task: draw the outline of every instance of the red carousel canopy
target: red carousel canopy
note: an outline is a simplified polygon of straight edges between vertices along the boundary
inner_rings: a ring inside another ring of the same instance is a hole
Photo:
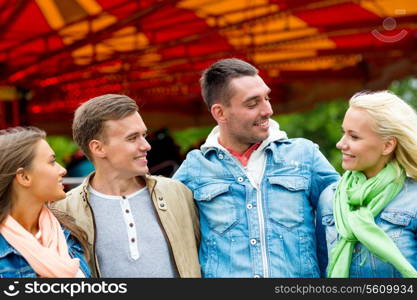
[[[200,95],[198,80],[202,70],[218,59],[228,57],[239,57],[254,64],[273,91],[272,102],[277,112],[287,112],[305,109],[320,101],[349,96],[362,89],[383,89],[393,80],[416,73],[417,7],[414,0],[370,0],[354,1],[332,0],[226,0],[222,1],[204,0],[165,1],[151,0],[134,1],[130,0],[0,0],[0,100],[15,100],[14,114],[20,113],[20,120],[59,132],[68,129],[73,112],[78,105],[92,97],[107,93],[123,93],[137,100],[147,123],[152,127],[168,126],[172,128],[205,124],[211,120]],[[3,118],[9,118],[9,109],[0,109]],[[4,107],[11,102],[0,102]]]

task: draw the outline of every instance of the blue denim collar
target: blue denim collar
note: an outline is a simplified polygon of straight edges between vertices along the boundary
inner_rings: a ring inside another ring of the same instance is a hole
[[[275,157],[278,152],[278,150],[276,146],[274,146],[272,145],[279,144],[290,144],[292,143],[291,139],[285,138],[286,139],[282,139],[271,142],[269,145],[264,148],[264,150],[269,149],[273,152],[273,153]],[[207,154],[213,151],[215,151],[217,155],[218,153],[223,151],[223,150],[213,146],[214,147],[208,147],[201,150],[203,155],[206,156],[207,156]]]
[[[19,255],[21,254],[13,247],[9,244],[3,236],[4,235],[0,235],[0,258],[2,258],[10,254],[11,253],[13,253]]]
[[[4,236],[0,234],[0,258],[2,258],[10,254],[11,253],[13,253],[17,255],[22,255],[11,245],[10,245],[4,237]],[[70,233],[70,231],[64,228],[63,228],[65,239],[68,240]]]

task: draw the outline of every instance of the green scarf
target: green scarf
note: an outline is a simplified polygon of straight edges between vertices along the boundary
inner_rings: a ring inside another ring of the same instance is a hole
[[[369,179],[361,171],[346,171],[338,185],[335,196],[333,200],[333,208],[337,232],[340,234],[341,238],[332,249],[328,269],[328,277],[349,277],[349,273],[352,257],[352,253],[356,242],[360,242],[372,253],[383,261],[391,264],[401,273],[403,277],[417,277],[417,272],[409,262],[404,257],[395,244],[386,233],[375,224],[374,219],[399,192],[403,188],[405,177],[405,173],[402,167],[400,176],[397,175],[398,165],[391,162],[375,176]]]

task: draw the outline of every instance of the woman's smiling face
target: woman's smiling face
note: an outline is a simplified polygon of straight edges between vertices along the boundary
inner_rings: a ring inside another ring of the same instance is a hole
[[[369,178],[375,176],[378,172],[384,168],[389,159],[389,154],[386,154],[386,141],[378,134],[373,130],[374,126],[374,122],[368,113],[361,109],[355,108],[349,108],[346,113],[342,124],[343,136],[335,146],[342,151],[342,167],[346,170],[355,170],[364,172],[368,179]]]

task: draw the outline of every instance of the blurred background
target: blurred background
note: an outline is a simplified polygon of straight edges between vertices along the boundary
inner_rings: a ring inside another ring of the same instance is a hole
[[[340,127],[349,97],[358,91],[390,89],[416,108],[417,100],[417,18],[417,6],[415,0],[358,0],[354,1],[334,0],[185,0],[181,1],[135,0],[0,0],[0,128],[21,125],[34,125],[46,130],[49,135],[48,140],[56,152],[58,159],[69,170],[68,177],[83,178],[93,167],[71,140],[71,125],[73,113],[77,106],[90,98],[107,93],[126,94],[138,102],[141,114],[151,133],[149,139],[153,149],[149,155],[149,164],[152,173],[171,176],[189,150],[199,147],[215,124],[201,98],[198,80],[203,69],[220,58],[237,57],[254,64],[272,90],[271,98],[276,120],[290,137],[306,137],[316,142],[332,164],[341,172],[339,151],[334,147],[341,135]]]

